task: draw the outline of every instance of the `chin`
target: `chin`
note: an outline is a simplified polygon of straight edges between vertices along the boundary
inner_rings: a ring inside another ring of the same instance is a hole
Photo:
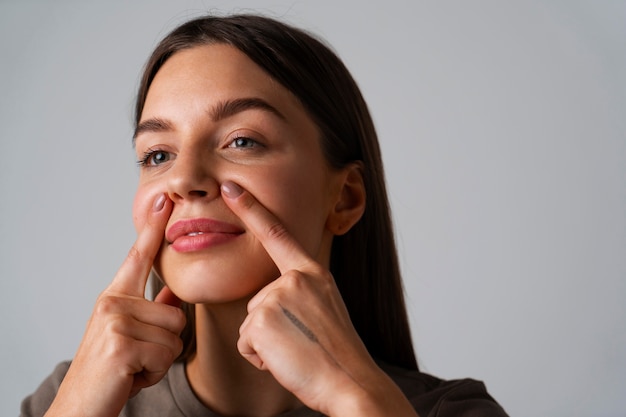
[[[205,287],[199,291],[195,291],[188,287],[183,288],[179,290],[178,288],[172,288],[172,290],[176,296],[184,302],[190,304],[201,304],[212,305],[233,303],[243,300],[248,300],[254,296],[263,286],[246,291],[242,291],[241,289],[234,291],[230,288],[215,288],[209,292]]]
[[[262,269],[256,268],[248,271],[239,269],[235,271],[228,271],[225,267],[220,268],[210,267],[196,264],[183,267],[169,268],[164,265],[162,269],[157,267],[157,271],[171,291],[182,301],[191,304],[220,304],[238,301],[250,298],[280,275],[273,264],[271,269],[262,274]]]

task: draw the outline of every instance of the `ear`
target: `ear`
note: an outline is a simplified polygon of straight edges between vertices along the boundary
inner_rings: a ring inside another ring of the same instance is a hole
[[[354,162],[342,169],[339,178],[339,189],[336,200],[328,216],[326,223],[326,228],[335,235],[342,235],[346,233],[357,223],[364,213],[366,204],[366,192],[363,177],[361,162]]]

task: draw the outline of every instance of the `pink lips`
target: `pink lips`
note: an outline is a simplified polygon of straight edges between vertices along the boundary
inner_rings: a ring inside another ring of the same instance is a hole
[[[166,232],[166,240],[171,243],[172,248],[178,252],[189,252],[202,250],[215,245],[223,243],[235,238],[245,232],[239,226],[215,220],[203,218],[180,220],[174,223]]]

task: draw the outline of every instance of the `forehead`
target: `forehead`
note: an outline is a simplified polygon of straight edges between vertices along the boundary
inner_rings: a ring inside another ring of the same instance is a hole
[[[273,78],[246,55],[235,47],[223,43],[198,46],[180,51],[171,56],[158,71],[148,91],[137,129],[151,121],[167,121],[169,128],[177,129],[204,126],[208,128],[212,127],[211,121],[218,122],[224,116],[240,113],[246,109],[257,109],[270,110],[262,114],[274,114],[274,119],[263,118],[263,123],[274,123],[269,120],[278,120],[291,129],[295,136],[312,136],[319,142],[319,129],[302,104],[292,93]]]
[[[185,96],[190,97],[195,93],[207,99],[214,99],[218,100],[229,99],[235,96],[261,97],[270,101],[283,102],[290,106],[296,106],[302,110],[301,103],[292,93],[274,79],[242,52],[236,48],[226,44],[213,44],[197,46],[177,52],[168,59],[159,70],[151,84],[146,100],[147,107],[151,102]]]

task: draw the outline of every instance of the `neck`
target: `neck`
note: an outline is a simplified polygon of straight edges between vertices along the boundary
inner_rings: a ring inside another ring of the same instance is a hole
[[[200,400],[213,411],[224,416],[237,416],[258,417],[273,416],[297,407],[301,405],[297,398],[278,383],[269,372],[258,370],[240,355],[237,349],[237,341],[239,337],[239,327],[247,315],[246,305],[248,300],[243,300],[232,303],[215,305],[196,305],[196,353],[187,363],[187,374],[191,387]]]

